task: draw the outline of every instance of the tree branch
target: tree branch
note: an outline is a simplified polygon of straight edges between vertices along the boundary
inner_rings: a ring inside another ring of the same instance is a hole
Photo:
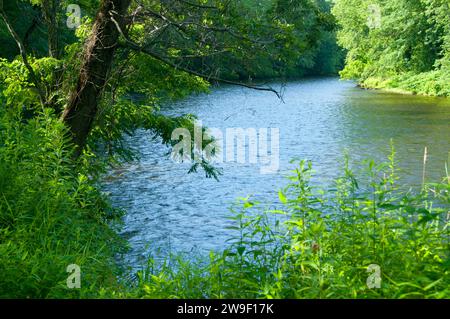
[[[256,90],[262,91],[266,91],[274,93],[281,100],[283,100],[282,95],[276,90],[270,87],[265,87],[257,86],[240,82],[233,81],[210,75],[201,73],[197,71],[181,66],[175,63],[169,59],[158,54],[152,51],[147,48],[140,45],[131,40],[128,36],[124,34],[119,24],[114,18],[111,13],[111,19],[126,42],[123,46],[132,50],[144,53],[158,60],[175,69],[178,69],[185,72],[205,79],[208,81],[212,81],[244,87]]]
[[[177,0],[177,1],[185,4],[189,6],[204,9],[208,9],[219,10],[219,8],[215,6],[203,5],[199,4],[184,0]]]
[[[256,90],[264,91],[268,91],[276,94],[279,99],[283,99],[281,94],[276,90],[270,87],[265,87],[257,86],[240,82],[229,80],[195,71],[177,64],[162,56],[144,47],[142,47],[134,43],[127,42],[125,46],[133,50],[144,53],[172,67],[193,75],[203,78],[209,81],[213,81],[228,84],[245,87]]]
[[[3,8],[3,0],[0,0],[0,16],[6,25],[9,32],[15,41],[19,49],[23,62],[29,73],[31,80],[37,89],[41,104],[44,105],[46,100],[44,91],[40,82],[28,60],[25,47],[22,41],[19,36],[14,29],[5,12]]]

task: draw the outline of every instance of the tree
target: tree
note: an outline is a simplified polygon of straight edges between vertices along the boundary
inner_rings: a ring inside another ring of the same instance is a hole
[[[277,93],[274,89],[224,79],[214,67],[215,60],[210,57],[230,53],[238,54],[241,60],[256,52],[271,52],[280,45],[284,45],[293,39],[289,36],[292,29],[287,23],[270,24],[261,17],[252,16],[250,20],[242,12],[239,3],[212,1],[207,3],[203,1],[193,2],[181,0],[151,1],[103,0],[95,20],[91,34],[86,43],[83,61],[76,88],[72,93],[67,107],[62,116],[69,127],[80,152],[85,144],[98,110],[99,99],[109,76],[116,51],[133,51],[145,54],[171,67],[209,80],[241,85],[255,89],[271,91]]]
[[[48,44],[49,56],[54,58],[58,58],[59,54],[59,48],[58,29],[59,29],[57,17],[57,12],[60,5],[60,0],[42,0],[42,9],[48,31],[47,30],[48,38]]]
[[[353,78],[365,79],[372,76],[385,77],[392,77],[400,74],[411,73],[415,74],[437,70],[440,66],[439,62],[448,56],[449,20],[450,13],[448,0],[380,0],[375,2],[367,0],[337,0],[333,10],[340,26],[338,37],[339,43],[348,50],[347,63],[342,75]],[[371,27],[368,23],[371,14],[378,14],[379,25]],[[377,12],[370,13],[370,6],[375,6]]]
[[[185,88],[203,89],[205,81],[228,83],[272,92],[280,96],[277,90],[267,86],[254,84],[252,78],[259,75],[278,76],[287,74],[286,69],[312,65],[313,53],[317,48],[323,23],[328,30],[328,17],[321,11],[314,0],[270,0],[256,10],[251,7],[254,1],[206,0],[100,0],[92,23],[88,15],[77,34],[83,34],[77,42],[65,42],[62,36],[68,30],[63,30],[59,11],[65,2],[57,0],[27,0],[41,8],[47,31],[48,55],[63,64],[63,81],[58,78],[52,83],[45,83],[46,76],[33,75],[36,71],[32,63],[28,63],[29,56],[17,32],[16,43],[21,49],[21,55],[35,88],[41,91],[41,104],[52,107],[58,112],[63,109],[61,118],[70,130],[73,143],[77,146],[76,155],[80,155],[93,131],[98,132],[96,124],[105,122],[111,108],[120,109],[120,102],[134,108],[129,113],[147,117],[143,126],[162,133],[162,120],[140,110],[141,105],[125,97],[138,92],[151,104],[157,93],[148,88],[162,87],[167,91],[182,91],[182,87],[174,84],[169,88],[165,83],[154,83],[164,77],[171,77],[172,83],[182,79]],[[126,130],[134,127],[131,119],[127,119]],[[176,123],[185,122],[186,117],[170,123],[169,128]],[[102,131],[103,136],[119,136]],[[108,123],[104,127],[111,129],[115,125]],[[148,75],[155,71],[160,77]],[[66,53],[61,55],[64,45]],[[299,18],[302,13],[307,19]],[[91,8],[96,2],[89,2]],[[10,34],[14,35],[13,25]],[[296,9],[290,11],[289,5]],[[141,122],[135,118],[133,122]]]
[[[73,143],[78,146],[77,153],[79,155],[85,144],[93,122],[97,114],[99,99],[103,89],[108,79],[114,56],[116,50],[121,29],[125,27],[125,15],[130,5],[131,0],[103,0],[95,20],[90,37],[85,45],[85,50],[76,88],[72,92],[67,106],[63,113],[62,117],[64,121],[68,126],[73,135]]]

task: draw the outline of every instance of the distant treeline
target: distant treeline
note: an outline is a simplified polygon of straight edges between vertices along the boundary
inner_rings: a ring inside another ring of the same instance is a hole
[[[450,1],[444,0],[337,0],[332,11],[337,19],[339,25],[338,38],[339,44],[348,50],[345,69],[341,73],[342,77],[358,79],[363,86],[379,88],[393,88],[419,94],[450,96]]]
[[[292,46],[281,47],[270,57],[261,54],[247,59],[242,65],[234,54],[223,60],[223,71],[228,77],[244,79],[249,77],[256,78],[287,77],[285,78],[298,77],[306,75],[326,75],[337,74],[344,67],[345,51],[338,46],[336,36],[337,26],[335,17],[331,13],[332,1],[322,0],[246,0],[247,9],[271,21],[278,20],[289,23],[294,30],[295,39]],[[284,60],[276,57],[281,56],[285,57],[287,53],[290,59]],[[240,70],[236,70],[236,64],[240,65]],[[229,69],[229,65],[233,65],[233,69]]]

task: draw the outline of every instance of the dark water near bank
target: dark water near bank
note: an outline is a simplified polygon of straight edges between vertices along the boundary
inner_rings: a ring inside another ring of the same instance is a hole
[[[141,160],[111,172],[105,183],[105,190],[111,193],[114,204],[126,210],[124,234],[129,239],[132,249],[127,257],[132,265],[137,265],[160,247],[163,251],[181,252],[219,250],[224,246],[227,235],[226,226],[230,225],[228,208],[237,197],[251,195],[270,204],[278,202],[277,190],[286,183],[284,177],[293,166],[289,161],[294,157],[313,160],[313,168],[317,171],[316,184],[326,184],[338,173],[342,163],[343,153],[347,151],[354,162],[369,157],[379,160],[385,159],[389,152],[389,143],[392,138],[396,147],[398,160],[402,169],[401,183],[421,184],[424,146],[428,148],[427,181],[436,181],[445,175],[445,165],[450,149],[450,100],[446,99],[411,96],[361,90],[350,82],[342,82],[335,78],[320,78],[291,82],[286,85],[283,104],[271,93],[254,91],[236,87],[222,87],[213,89],[211,94],[195,96],[169,106],[163,111],[174,116],[193,112],[206,126],[224,129],[228,127],[257,128],[275,127],[280,129],[280,171],[275,174],[260,175],[260,164],[223,163],[218,165],[224,173],[219,182],[205,178],[203,172],[187,174],[189,166],[175,163],[166,154],[169,150],[152,140],[150,132],[141,131],[128,141],[141,153]]]

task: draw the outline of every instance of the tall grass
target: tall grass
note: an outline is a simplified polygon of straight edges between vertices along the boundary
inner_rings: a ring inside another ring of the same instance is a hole
[[[114,257],[123,247],[121,240],[108,221],[115,213],[96,186],[95,169],[89,166],[89,156],[84,156],[79,163],[73,162],[65,128],[48,109],[33,120],[25,121],[21,118],[20,113],[3,110],[0,119],[0,298],[62,298],[95,297],[103,287],[111,288],[117,286],[116,277],[118,270],[114,262]],[[68,289],[66,281],[69,275],[66,271],[69,264],[76,264],[81,267],[82,289]]]

